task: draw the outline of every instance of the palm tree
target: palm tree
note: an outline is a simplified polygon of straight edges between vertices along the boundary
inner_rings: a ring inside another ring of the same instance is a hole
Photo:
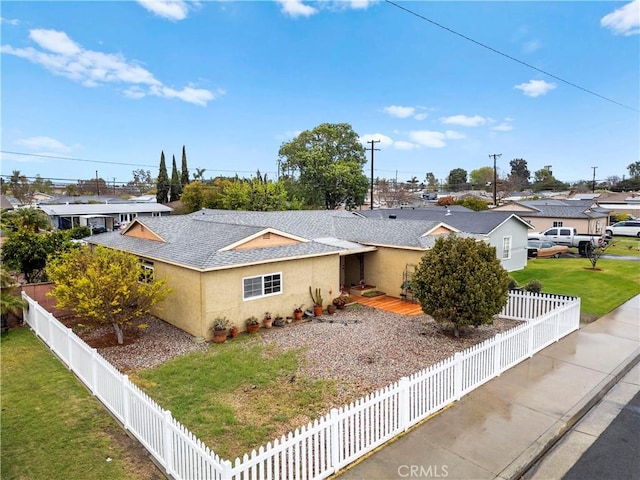
[[[7,322],[9,313],[19,314],[24,309],[28,308],[28,303],[20,296],[15,294],[14,291],[16,283],[7,270],[0,266],[0,310],[1,326],[2,332],[8,332],[8,324]]]
[[[1,217],[1,221],[2,227],[8,230],[15,231],[21,228],[25,228],[29,231],[37,233],[41,230],[50,230],[51,228],[48,217],[43,211],[33,207],[25,207],[9,211],[3,210]]]

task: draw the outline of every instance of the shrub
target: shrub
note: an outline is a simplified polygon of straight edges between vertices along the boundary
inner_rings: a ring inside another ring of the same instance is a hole
[[[534,293],[541,293],[543,287],[542,283],[538,280],[534,279],[529,282],[523,287],[526,291]]]

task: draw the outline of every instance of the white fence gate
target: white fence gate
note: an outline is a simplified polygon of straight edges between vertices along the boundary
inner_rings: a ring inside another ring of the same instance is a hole
[[[23,293],[30,306],[24,317],[28,325],[90,390],[146,448],[171,477],[182,480],[273,479],[324,479],[491,379],[559,339],[579,328],[580,298],[512,291],[501,317],[525,321],[520,325],[451,357],[338,409],[332,409],[330,413],[232,462],[219,457],[133,383],[36,302]]]

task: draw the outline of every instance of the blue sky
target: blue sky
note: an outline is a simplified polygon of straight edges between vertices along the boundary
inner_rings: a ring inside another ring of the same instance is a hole
[[[182,145],[186,146],[189,170],[205,168],[205,178],[223,175],[251,176],[257,169],[275,178],[279,146],[300,132],[323,123],[350,123],[363,142],[376,139],[375,176],[405,181],[415,176],[422,181],[428,171],[443,181],[452,169],[492,166],[491,154],[502,154],[496,161],[500,174],[510,172],[509,160],[524,157],[531,173],[550,164],[555,177],[564,181],[591,180],[595,166],[597,180],[628,175],[627,165],[640,159],[640,0],[632,2],[517,2],[440,2],[326,1],[239,1],[1,2],[1,65],[2,175],[18,170],[28,176],[73,180],[99,177],[120,183],[130,180],[134,169],[143,168],[156,177],[162,149],[169,163],[174,154],[180,167]],[[504,54],[499,54],[431,23],[436,23]]]

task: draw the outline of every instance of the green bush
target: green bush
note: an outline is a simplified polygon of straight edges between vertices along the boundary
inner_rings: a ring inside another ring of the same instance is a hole
[[[534,279],[525,284],[524,289],[525,290],[529,292],[536,293],[541,293],[543,287],[542,283],[538,280]]]

